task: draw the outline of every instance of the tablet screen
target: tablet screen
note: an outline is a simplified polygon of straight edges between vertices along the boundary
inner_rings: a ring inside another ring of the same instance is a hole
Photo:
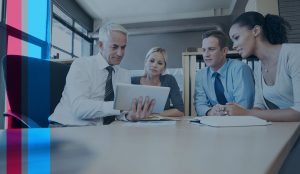
[[[159,113],[163,111],[170,91],[169,87],[152,86],[144,85],[140,85],[128,84],[118,83],[116,89],[116,97],[114,103],[114,109],[128,111],[130,111],[132,107],[132,102],[133,98],[137,98],[140,96],[142,96],[144,100],[147,95],[151,98],[149,99],[155,99],[155,106],[153,110],[153,113]]]

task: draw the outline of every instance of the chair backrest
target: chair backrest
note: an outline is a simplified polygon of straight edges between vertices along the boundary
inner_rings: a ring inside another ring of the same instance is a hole
[[[17,114],[26,116],[36,122],[39,126],[44,127],[48,127],[49,125],[48,118],[53,111],[60,100],[65,85],[66,77],[70,67],[70,65],[54,62],[47,60],[38,59],[24,56],[14,55],[6,55],[3,60],[3,68],[5,77],[7,94],[10,106],[12,112]]]

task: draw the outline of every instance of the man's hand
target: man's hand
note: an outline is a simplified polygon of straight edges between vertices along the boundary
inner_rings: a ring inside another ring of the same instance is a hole
[[[207,114],[207,116],[222,116],[227,115],[227,112],[225,110],[225,106],[223,105],[218,104],[214,106],[213,106]]]
[[[138,101],[135,97],[132,102],[132,109],[128,114],[126,118],[131,121],[137,121],[141,119],[145,118],[152,114],[153,109],[155,105],[155,101],[154,99],[150,100],[148,96],[145,98],[145,102],[143,104],[143,97],[140,96],[138,99]]]

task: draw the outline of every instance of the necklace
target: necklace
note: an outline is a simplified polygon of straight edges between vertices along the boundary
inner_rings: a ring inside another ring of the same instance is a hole
[[[268,79],[268,80],[264,78],[265,84],[269,86],[273,86],[275,83],[272,79]]]
[[[267,85],[271,86],[275,84],[275,77],[272,77],[275,75],[271,74],[272,70],[272,69],[270,70],[266,68],[261,67],[263,68],[262,69],[264,80]]]
[[[262,67],[261,68],[264,73],[268,73],[270,68],[271,67],[273,66],[266,66],[262,64]]]

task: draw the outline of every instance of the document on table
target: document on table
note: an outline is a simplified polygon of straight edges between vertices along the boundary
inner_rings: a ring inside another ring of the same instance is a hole
[[[178,117],[170,117],[162,116],[158,114],[153,114],[149,116],[148,117],[140,120],[140,122],[155,121],[178,121],[181,119]]]
[[[177,120],[178,122],[180,119],[181,118],[172,117],[168,117],[162,116],[158,114],[153,114],[148,117],[138,121],[139,122],[128,122],[124,124],[127,126],[133,126],[137,127],[150,126],[156,126],[171,125],[175,125]]]
[[[157,126],[175,125],[176,125],[176,121],[140,121],[136,122],[128,122],[124,123],[125,126],[138,127],[142,127]]]
[[[190,121],[196,123],[197,123],[214,127],[234,127],[253,126],[264,126],[269,125],[272,123],[254,116],[204,116],[202,117],[198,117],[193,120]]]

